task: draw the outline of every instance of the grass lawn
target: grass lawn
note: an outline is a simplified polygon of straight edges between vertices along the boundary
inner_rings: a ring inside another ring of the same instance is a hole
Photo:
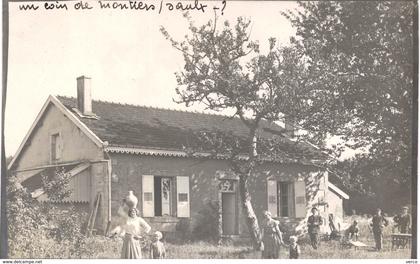
[[[322,241],[319,250],[314,250],[307,244],[301,245],[301,258],[339,259],[342,258],[346,259],[350,258],[361,259],[378,259],[382,258],[401,259],[405,259],[410,258],[410,249],[400,249],[392,251],[389,239],[385,239],[384,248],[380,253],[373,250],[374,240],[361,240],[370,247],[362,249],[343,249],[338,241]],[[261,257],[261,252],[254,252],[248,245],[234,244],[228,244],[219,246],[206,242],[195,242],[187,244],[176,244],[166,243],[167,255],[167,259],[210,259],[214,258],[223,259],[237,259],[248,258],[255,259]],[[98,239],[95,241],[96,246],[95,254],[90,258],[119,258],[122,241],[119,239],[106,239],[102,238],[102,243],[98,243]],[[281,258],[288,258],[288,248],[282,248],[281,253]],[[148,258],[146,247],[143,251],[143,257]]]
[[[355,250],[354,248],[342,248],[338,241],[322,241],[318,250],[312,249],[310,245],[306,243],[304,239],[299,240],[300,247],[302,252],[300,257],[308,259],[314,258],[325,259],[378,259],[382,258],[391,259],[408,259],[411,255],[410,249],[400,249],[391,251],[391,240],[392,226],[386,227],[384,231],[383,250],[379,252],[373,250],[374,244],[373,236],[369,227],[369,218],[365,217],[356,216],[347,218],[346,222],[351,223],[354,219],[359,222],[360,235],[359,240],[367,245],[368,247]],[[215,258],[222,259],[227,258],[236,259],[247,258],[256,259],[261,257],[261,252],[256,252],[247,244],[227,243],[220,246],[206,242],[199,242],[183,243],[165,243],[167,252],[167,258],[172,259],[204,259]],[[122,239],[110,239],[98,236],[92,239],[91,248],[90,252],[94,252],[93,255],[86,257],[95,258],[119,258],[122,245]],[[288,248],[281,248],[281,258],[288,258]],[[148,258],[147,248],[143,249],[143,258]]]
[[[391,241],[392,226],[386,227],[384,231],[384,240],[383,251],[377,252],[373,250],[374,243],[372,234],[369,228],[369,222],[367,217],[358,217],[360,233],[359,241],[365,243],[368,247],[355,250],[354,248],[343,248],[338,241],[322,241],[318,250],[313,250],[309,244],[309,240],[304,237],[300,238],[298,242],[301,248],[301,254],[300,258],[313,259],[378,259],[382,258],[393,259],[406,259],[410,258],[411,253],[409,249],[400,249],[391,251]],[[202,241],[190,242],[174,237],[179,241],[171,240],[165,243],[168,259],[257,259],[261,258],[261,252],[254,251],[247,242],[227,242],[220,245]],[[122,238],[109,238],[98,235],[87,238],[79,247],[80,254],[74,256],[89,259],[111,259],[120,258],[120,253],[122,246]],[[41,258],[70,258],[72,247],[65,243],[58,244],[53,239],[45,237],[36,237],[36,250],[32,255]],[[10,258],[27,258],[28,256],[25,251],[20,252],[15,252]],[[143,257],[148,259],[148,246],[150,242],[143,241]],[[287,248],[281,248],[280,258],[286,259],[289,257]]]

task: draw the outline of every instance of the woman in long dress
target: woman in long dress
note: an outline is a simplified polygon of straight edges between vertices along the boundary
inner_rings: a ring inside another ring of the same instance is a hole
[[[278,259],[281,245],[284,245],[282,234],[279,228],[279,221],[273,219],[270,212],[266,211],[264,213],[265,220],[262,223],[262,239],[264,247],[262,254],[262,258],[267,259]]]
[[[121,259],[138,259],[142,258],[140,239],[141,239],[143,233],[149,233],[151,229],[150,225],[142,218],[138,216],[138,211],[135,207],[128,210],[128,217],[124,225],[118,226],[111,232],[114,237],[117,233],[118,234],[123,237],[123,245],[121,253]]]

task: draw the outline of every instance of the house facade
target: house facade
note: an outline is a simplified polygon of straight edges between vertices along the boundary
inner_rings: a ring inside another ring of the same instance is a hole
[[[41,174],[53,173],[58,168],[73,176],[70,185],[73,194],[65,202],[77,204],[80,209],[86,211],[98,232],[105,233],[118,222],[118,210],[128,191],[132,190],[139,200],[138,207],[141,215],[156,229],[166,232],[175,232],[187,228],[191,230],[199,229],[208,216],[208,208],[212,208],[219,236],[236,237],[247,236],[247,229],[242,216],[242,209],[239,197],[238,178],[230,169],[228,160],[223,157],[193,156],[186,151],[193,131],[220,131],[240,137],[246,136],[246,128],[239,119],[216,115],[170,110],[91,100],[91,79],[83,76],[77,79],[77,98],[49,96],[10,164],[8,169],[40,200],[48,200],[41,187]],[[281,221],[283,228],[292,233],[305,231],[305,222],[312,207],[317,206],[326,220],[330,213],[343,218],[343,200],[350,197],[328,180],[329,172],[319,166],[313,155],[304,161],[289,158],[285,155],[273,161],[267,161],[258,167],[249,181],[249,188],[255,212],[260,220],[264,210],[269,210],[273,216]],[[280,126],[266,122],[258,132],[262,138],[282,137],[282,141],[291,141]],[[323,228],[327,231],[327,220]],[[315,148],[306,146],[316,152]]]

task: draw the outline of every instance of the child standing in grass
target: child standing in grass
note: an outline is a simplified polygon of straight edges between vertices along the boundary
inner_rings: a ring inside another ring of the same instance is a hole
[[[161,232],[157,231],[156,231],[153,236],[152,244],[150,246],[150,258],[153,259],[162,259],[166,257],[166,251],[164,245],[160,240],[161,240],[163,236]]]
[[[300,248],[298,244],[297,243],[297,238],[296,236],[292,236],[289,238],[291,245],[290,243],[289,250],[289,258],[292,259],[298,259],[300,254]]]

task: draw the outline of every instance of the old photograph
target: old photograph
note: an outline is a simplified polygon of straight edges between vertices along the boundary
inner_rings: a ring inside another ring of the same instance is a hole
[[[5,104],[2,208],[3,258],[18,259],[361,259],[409,259],[417,257],[417,137],[418,7],[416,1],[180,1],[165,0],[126,1],[9,1],[5,21],[8,31],[4,36],[7,85],[3,87]]]

